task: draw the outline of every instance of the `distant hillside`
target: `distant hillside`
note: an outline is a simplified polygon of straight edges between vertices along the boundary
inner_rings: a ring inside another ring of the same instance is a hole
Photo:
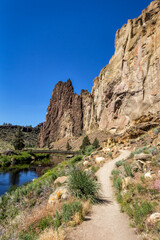
[[[16,133],[19,127],[21,127],[20,128],[24,135],[25,146],[28,147],[36,147],[37,145],[37,141],[41,126],[43,125],[41,124],[37,125],[36,127],[28,126],[23,126],[8,124],[2,124],[4,125],[0,125],[0,150],[3,150],[13,148],[12,143],[14,139]]]

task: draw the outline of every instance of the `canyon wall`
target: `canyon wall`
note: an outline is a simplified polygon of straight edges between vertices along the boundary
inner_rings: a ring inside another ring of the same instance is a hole
[[[151,3],[142,13],[139,17],[129,21],[121,29],[117,31],[115,39],[115,52],[108,65],[102,69],[99,76],[94,79],[94,85],[91,93],[83,89],[80,96],[74,93],[72,84],[70,80],[65,83],[59,82],[54,89],[47,113],[46,120],[41,130],[39,141],[41,147],[45,144],[48,138],[53,142],[61,138],[69,136],[79,136],[83,134],[89,133],[95,130],[104,130],[111,132],[121,132],[129,126],[134,124],[134,121],[142,116],[150,114],[157,114],[160,110],[160,1],[156,0]]]
[[[94,81],[94,85],[92,91],[92,95],[94,100],[95,110],[94,114],[97,118],[98,129],[122,129],[129,124],[132,124],[133,120],[149,113],[157,113],[160,109],[160,33],[160,1],[154,1],[142,13],[139,17],[132,20],[128,20],[128,23],[123,26],[116,34],[115,45],[115,53],[107,66],[103,68],[99,76]],[[94,122],[94,118],[90,120]]]

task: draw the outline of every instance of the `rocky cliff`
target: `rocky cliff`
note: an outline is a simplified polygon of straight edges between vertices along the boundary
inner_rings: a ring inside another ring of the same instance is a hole
[[[40,134],[40,144],[42,147],[48,138],[52,141],[68,136],[78,136],[84,133],[89,133],[95,130],[105,130],[112,132],[121,132],[129,126],[134,124],[135,120],[145,115],[156,114],[160,111],[160,25],[160,1],[156,0],[151,3],[142,13],[139,17],[129,21],[121,29],[117,31],[115,41],[115,52],[108,65],[103,68],[99,76],[95,78],[92,93],[82,90],[81,97],[74,93],[72,85],[70,81],[66,83],[59,82],[53,91],[52,97],[48,109],[46,119]]]
[[[46,145],[46,143],[56,141],[62,138],[75,136],[78,137],[82,134],[82,104],[81,97],[75,93],[70,79],[68,81],[64,83],[62,82],[58,82],[55,87],[53,91],[49,106],[47,110],[46,119],[41,129],[41,131],[39,137],[39,145],[42,146]]]

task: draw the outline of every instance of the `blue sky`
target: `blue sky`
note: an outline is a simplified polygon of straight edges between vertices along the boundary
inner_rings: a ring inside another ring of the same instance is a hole
[[[88,89],[90,92],[93,85],[93,79],[98,76],[101,69],[107,64],[114,52],[114,40],[117,29],[121,28],[127,21],[140,15],[142,10],[148,6],[151,1],[145,0],[116,0],[112,1],[102,0],[42,0],[0,0],[0,125],[5,122],[14,124],[27,125],[36,125],[45,120],[46,111],[55,84],[59,81],[66,81],[69,77],[72,81],[74,86],[75,92],[80,93],[81,89]]]

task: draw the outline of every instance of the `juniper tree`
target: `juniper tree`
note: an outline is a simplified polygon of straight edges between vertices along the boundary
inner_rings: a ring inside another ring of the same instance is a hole
[[[88,135],[86,135],[83,140],[82,142],[82,146],[81,144],[80,149],[85,150],[86,146],[87,146],[91,145]]]
[[[97,138],[95,138],[93,144],[92,144],[95,148],[96,149],[100,147],[100,146],[99,142]]]
[[[71,150],[72,147],[70,145],[68,141],[67,140],[66,148],[68,151]]]
[[[25,146],[24,140],[24,136],[19,126],[17,133],[15,134],[15,138],[13,142],[13,147],[14,145],[15,150],[22,150]]]

